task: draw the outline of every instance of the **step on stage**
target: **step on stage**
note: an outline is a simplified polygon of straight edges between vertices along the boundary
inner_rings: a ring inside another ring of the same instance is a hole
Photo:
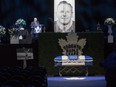
[[[81,76],[83,77],[48,77],[48,87],[106,87],[106,83],[105,78],[104,76],[91,76],[85,77]]]

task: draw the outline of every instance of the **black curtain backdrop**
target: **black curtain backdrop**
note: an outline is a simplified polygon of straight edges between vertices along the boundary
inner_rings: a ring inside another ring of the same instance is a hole
[[[25,19],[27,23],[26,27],[29,31],[30,29],[30,22],[34,20],[32,19],[35,17],[37,17],[41,24],[44,24],[47,30],[45,31],[49,32],[53,32],[53,27],[54,21],[53,23],[54,17],[54,0],[0,0],[0,25],[2,25],[8,29],[9,28],[11,28],[17,19],[21,18]],[[106,33],[107,33],[107,26],[104,25],[104,20],[109,17],[115,18],[113,19],[116,20],[116,0],[75,0],[76,4],[75,8],[76,16],[76,31],[85,31],[87,30],[92,31],[96,31],[97,23],[99,22],[101,25],[102,30]],[[116,26],[113,26],[113,34],[116,38]]]

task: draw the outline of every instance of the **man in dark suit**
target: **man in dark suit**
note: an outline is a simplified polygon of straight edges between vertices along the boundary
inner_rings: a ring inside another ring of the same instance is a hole
[[[105,78],[107,85],[107,87],[116,87],[116,43],[113,43],[112,50],[108,55],[106,59],[102,62],[102,66],[104,67],[105,71]]]
[[[33,39],[37,39],[38,37],[38,33],[41,33],[42,31],[42,29],[40,25],[38,19],[37,21],[37,17],[36,19],[35,17],[33,22],[31,22],[31,26],[32,30],[31,31],[32,37]]]

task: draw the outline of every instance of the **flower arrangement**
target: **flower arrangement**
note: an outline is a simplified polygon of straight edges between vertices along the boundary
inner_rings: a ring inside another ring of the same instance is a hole
[[[21,19],[19,19],[15,22],[15,26],[16,25],[20,27],[26,26],[26,21],[25,20],[20,18]]]
[[[104,24],[109,25],[114,25],[115,24],[115,20],[112,18],[106,18],[106,21],[105,19]]]
[[[11,35],[17,35],[19,32],[20,31],[16,28],[10,28],[12,29],[8,29],[8,33]]]
[[[5,35],[6,31],[6,29],[2,26],[0,24],[0,35]]]

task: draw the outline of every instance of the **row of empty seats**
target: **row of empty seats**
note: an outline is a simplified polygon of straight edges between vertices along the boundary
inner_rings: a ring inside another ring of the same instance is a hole
[[[47,87],[47,73],[45,68],[43,67],[33,68],[35,67],[29,66],[24,69],[23,68],[19,66],[13,67],[3,66],[5,67],[0,67],[0,87]]]

